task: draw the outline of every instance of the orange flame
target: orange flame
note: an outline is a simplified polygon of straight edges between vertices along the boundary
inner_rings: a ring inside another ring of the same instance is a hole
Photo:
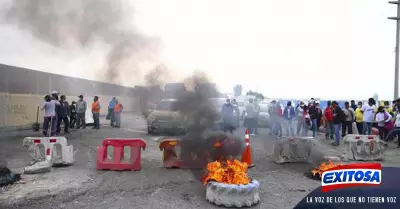
[[[251,181],[250,180],[247,175],[247,171],[248,167],[247,163],[243,163],[237,160],[228,160],[224,161],[215,161],[207,164],[207,169],[208,173],[207,175],[203,180],[203,184],[205,185],[210,181],[212,180],[217,182],[231,184],[247,184]]]
[[[329,169],[334,168],[338,166],[343,165],[343,163],[335,163],[330,160],[328,160],[327,164],[326,162],[322,162],[321,165],[311,171],[314,176],[318,175],[317,174],[321,177],[323,172]]]
[[[214,147],[221,147],[222,145],[218,140],[214,145]]]

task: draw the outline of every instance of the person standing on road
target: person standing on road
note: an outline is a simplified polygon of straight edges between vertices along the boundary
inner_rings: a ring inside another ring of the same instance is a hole
[[[356,103],[355,104],[355,100],[351,100],[351,102],[350,107],[355,111],[357,108],[358,107]]]
[[[315,103],[315,106],[317,110],[317,133],[319,132],[320,128],[323,124],[323,113],[320,107],[320,104],[319,103]]]
[[[343,110],[345,116],[345,120],[342,124],[342,137],[345,137],[347,131],[347,134],[353,134],[353,130],[352,130],[354,119],[355,121],[355,113],[353,109],[350,106],[349,102],[345,102],[345,107],[341,110]]]
[[[81,95],[78,97],[79,99],[76,103],[77,121],[77,129],[80,129],[81,125],[84,130],[86,126],[85,118],[86,110],[87,110],[87,106],[86,101],[83,100],[83,95]]]
[[[286,135],[290,137],[294,137],[295,136],[294,131],[294,120],[296,117],[294,108],[291,103],[290,101],[289,101],[283,112],[283,117],[285,122],[286,134]]]
[[[115,122],[114,114],[114,110],[116,103],[116,99],[114,96],[110,102],[109,101],[108,109],[108,113],[106,117],[106,120],[110,120],[110,124],[112,128],[113,127]]]
[[[363,128],[363,114],[361,109],[362,107],[362,102],[358,102],[358,105],[355,111],[355,114],[356,126],[359,134],[362,134]]]
[[[113,115],[115,122],[116,123],[114,127],[114,124],[111,124],[112,127],[120,128],[121,122],[121,114],[123,109],[123,105],[118,102],[120,101],[116,100],[115,101],[115,105],[113,109],[114,110]]]
[[[276,102],[274,99],[270,104],[268,108],[268,112],[270,117],[270,135],[274,135],[275,131],[276,123],[277,118],[276,117],[275,108]]]
[[[76,119],[76,102],[74,101],[72,101],[69,109],[70,111],[70,128],[74,128],[75,127]]]
[[[275,136],[280,137],[282,136],[282,128],[283,112],[282,107],[279,101],[277,102],[276,103],[275,109],[276,119]]]
[[[52,91],[51,94],[51,99],[55,101],[56,106],[55,107],[56,116],[55,120],[54,120],[51,122],[56,124],[56,128],[57,127],[58,119],[59,121],[58,116],[60,111],[60,107],[59,96],[58,97],[59,93],[58,91]]]
[[[300,135],[302,127],[304,126],[304,120],[303,115],[304,107],[304,103],[305,102],[301,101],[296,109],[297,125],[297,135]]]
[[[327,107],[325,108],[324,113],[325,127],[325,136],[327,140],[329,139],[333,140],[334,129],[333,126],[333,112],[331,101],[328,101],[327,103]]]
[[[308,130],[309,132],[311,125],[312,127],[312,124],[309,112],[309,107],[306,105],[304,105],[303,108],[303,114],[302,121],[303,119],[302,125],[303,123],[302,132],[302,136],[308,136]]]
[[[335,136],[335,142],[332,143],[333,146],[338,146],[340,143],[341,135],[340,131],[342,123],[345,121],[345,116],[343,111],[335,100],[332,102],[333,112],[333,124]]]
[[[99,102],[99,98],[98,96],[94,96],[94,100],[92,104],[92,113],[93,115],[94,125],[93,129],[100,129],[100,123],[99,118],[100,120],[100,114],[101,106]]]
[[[253,99],[249,99],[249,103],[246,106],[246,114],[247,112],[246,120],[247,120],[246,124],[249,131],[249,134],[253,136],[255,135],[254,133],[255,129],[254,131],[256,120],[257,119],[255,119],[257,115],[256,109],[253,103]]]
[[[393,129],[392,128],[391,120],[392,118],[391,114],[388,113],[383,106],[379,106],[378,109],[375,120],[377,123],[379,131],[379,135],[381,140],[386,140],[386,138],[388,135],[389,129]]]
[[[236,112],[236,116],[234,120],[235,120],[236,124],[236,128],[240,127],[240,112],[238,104],[235,98],[234,100],[233,98],[232,103],[233,107],[235,112]]]
[[[315,105],[315,103],[313,99],[312,98],[312,103],[310,103],[309,108],[309,112],[312,124],[312,129],[313,137],[316,137],[317,132],[317,128],[318,122],[317,124],[318,115],[318,111]]]
[[[384,101],[384,107],[385,111],[389,113],[389,115],[390,113],[393,118],[394,116],[393,108],[390,106],[389,101]]]
[[[57,115],[57,133],[58,135],[61,131],[61,123],[63,120],[64,124],[64,133],[69,133],[68,129],[70,124],[69,123],[68,117],[69,115],[69,104],[66,100],[66,99],[65,95],[61,95],[59,103],[60,103],[60,107],[58,112]]]
[[[373,98],[369,98],[368,103],[369,104],[364,105],[361,110],[363,114],[363,131],[359,134],[366,135],[371,135],[373,122],[374,120],[376,105],[375,107],[375,102]]]
[[[48,135],[49,123],[50,125],[51,136],[56,136],[56,126],[57,128],[56,119],[56,111],[55,113],[56,105],[56,101],[51,99],[53,98],[49,95],[45,95],[44,100],[45,98],[45,101],[41,108],[42,112],[44,109],[45,113],[44,111],[43,131],[43,134],[46,138]]]
[[[234,111],[234,108],[229,99],[226,99],[226,103],[222,106],[221,112],[222,114],[222,120],[224,133],[225,133],[229,130],[230,133],[233,133],[234,127],[233,128],[234,119],[233,115]]]

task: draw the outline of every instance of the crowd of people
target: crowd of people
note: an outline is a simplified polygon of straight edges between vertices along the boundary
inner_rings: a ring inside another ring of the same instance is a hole
[[[78,96],[78,101],[72,101],[70,105],[66,100],[66,96],[62,94],[59,98],[59,94],[56,90],[51,93],[44,96],[45,101],[41,108],[42,111],[44,111],[43,130],[43,136],[53,136],[60,135],[61,129],[61,123],[64,123],[64,134],[69,133],[69,129],[75,128],[80,130],[80,128],[85,129],[86,127],[86,118],[87,104],[82,95]],[[123,107],[115,97],[110,101],[108,108],[108,112],[106,119],[111,121],[110,124],[113,127],[120,128],[120,123],[121,115]],[[91,110],[93,118],[94,124],[93,129],[100,129],[100,113],[101,107],[98,96],[94,96],[93,102],[91,106]]]
[[[338,146],[342,138],[348,134],[352,134],[371,135],[373,127],[378,128],[380,139],[386,141],[393,140],[395,136],[400,137],[400,112],[399,114],[400,99],[393,101],[391,106],[389,101],[385,101],[382,106],[377,104],[373,98],[370,97],[366,105],[361,102],[356,103],[354,100],[345,103],[343,108],[340,107],[337,101],[327,101],[327,108],[321,109],[319,103],[312,98],[306,106],[303,101],[293,108],[291,101],[287,102],[286,106],[283,109],[278,101],[272,101],[269,107],[270,123],[270,134],[279,137],[285,135],[290,137],[299,136],[308,136],[310,129],[314,138],[317,134],[323,128],[326,140],[334,140],[332,143],[333,146]],[[398,145],[400,148],[400,139]],[[285,133],[281,132],[285,129]]]

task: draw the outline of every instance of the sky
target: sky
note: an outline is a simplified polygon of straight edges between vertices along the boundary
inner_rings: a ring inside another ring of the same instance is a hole
[[[250,90],[261,92],[268,97],[279,98],[365,99],[377,93],[380,99],[393,99],[395,32],[396,23],[386,18],[396,14],[396,6],[383,1],[373,0],[287,0],[283,1],[271,0],[130,0],[135,11],[132,23],[144,34],[160,37],[163,45],[159,55],[177,75],[183,77],[198,69],[205,71],[223,92],[232,92],[234,84],[241,84],[245,91]],[[90,79],[98,79],[97,73],[105,58],[104,50],[101,45],[92,48],[78,49],[74,48],[60,49],[37,40],[28,33],[22,31],[13,25],[2,23],[0,27],[0,63],[18,66],[65,75]],[[127,78],[122,84],[127,85],[138,84]]]

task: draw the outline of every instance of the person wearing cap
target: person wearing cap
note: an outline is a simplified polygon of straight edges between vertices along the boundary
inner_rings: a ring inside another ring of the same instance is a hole
[[[100,125],[99,121],[100,115],[101,106],[99,102],[99,98],[98,96],[94,96],[94,99],[92,105],[92,111],[94,123],[94,125],[93,129],[100,129]]]
[[[77,129],[80,129],[81,125],[84,130],[86,126],[85,118],[86,110],[87,110],[87,106],[86,101],[83,100],[83,95],[78,96],[79,99],[76,103],[76,113]]]

